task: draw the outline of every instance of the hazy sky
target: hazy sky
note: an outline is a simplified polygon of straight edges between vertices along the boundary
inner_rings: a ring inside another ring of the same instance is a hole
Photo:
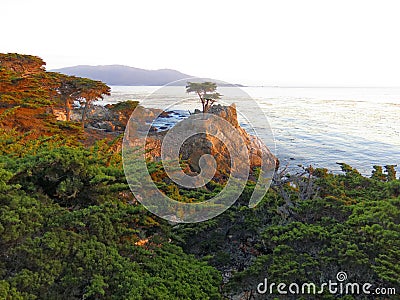
[[[272,85],[288,85],[400,86],[400,1],[337,0],[331,1],[318,0],[230,1],[215,0],[181,1],[174,0],[150,1],[48,0],[0,0],[1,19],[0,52],[14,52],[37,55],[47,61],[47,69],[82,64],[98,65],[111,64],[120,64],[149,69],[172,68],[191,75],[216,78],[235,83]]]

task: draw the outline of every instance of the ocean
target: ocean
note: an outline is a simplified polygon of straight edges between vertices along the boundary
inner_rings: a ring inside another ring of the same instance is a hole
[[[220,102],[224,104],[237,103],[240,123],[247,131],[250,123],[274,154],[279,158],[282,166],[289,165],[289,169],[296,170],[299,165],[328,168],[331,172],[340,172],[340,167],[337,163],[344,162],[359,170],[364,175],[371,175],[373,165],[396,165],[400,173],[400,88],[320,88],[298,87],[219,87],[218,90],[223,96]],[[180,117],[168,119],[167,127],[178,121],[201,105],[195,95],[186,95],[184,86],[165,87],[143,86],[112,86],[111,96],[105,97],[103,104],[128,100],[137,100],[148,107],[168,109],[180,112]]]

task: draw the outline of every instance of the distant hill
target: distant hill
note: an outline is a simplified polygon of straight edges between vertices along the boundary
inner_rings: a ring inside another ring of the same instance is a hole
[[[51,71],[62,73],[68,75],[73,75],[102,81],[109,85],[125,85],[138,86],[142,85],[161,86],[174,81],[192,77],[191,75],[185,74],[175,70],[169,69],[149,70],[120,65],[103,65],[99,66],[80,65],[52,70]]]
[[[171,82],[188,78],[194,77],[194,76],[182,73],[178,71],[170,69],[149,70],[132,67],[121,65],[101,65],[97,66],[83,65],[74,66],[51,70],[51,71],[71,75],[93,79],[102,81],[109,85],[145,86],[162,86]],[[225,84],[218,80],[214,80],[219,86],[229,86],[231,85]],[[180,82],[175,85],[185,85],[187,82]]]

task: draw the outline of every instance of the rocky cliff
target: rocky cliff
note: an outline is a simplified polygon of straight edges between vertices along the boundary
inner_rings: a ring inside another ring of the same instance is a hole
[[[265,170],[273,170],[279,166],[279,161],[271,152],[268,148],[258,137],[248,134],[238,123],[236,107],[234,104],[230,106],[215,105],[205,114],[198,112],[192,115],[184,121],[178,123],[171,129],[167,131],[150,134],[147,140],[148,157],[157,160],[161,160],[161,145],[167,135],[172,147],[179,147],[178,143],[183,141],[180,147],[179,154],[182,160],[186,160],[190,168],[190,172],[200,173],[202,169],[216,169],[215,177],[219,179],[228,178],[232,172],[236,173],[237,177],[242,177],[241,174],[247,175],[252,173],[256,167],[261,167]],[[199,159],[206,154],[211,155],[215,161],[211,159]],[[187,136],[187,139],[183,140],[182,136]]]
[[[123,132],[133,111],[138,105],[138,101],[129,100],[115,104],[108,104],[104,106],[98,105],[92,105],[87,112],[87,118],[85,126],[89,128],[103,130],[107,132]],[[52,108],[51,113],[60,121],[66,121],[66,113],[64,108]],[[76,121],[80,122],[82,117],[82,108],[76,106],[71,113],[71,121]],[[162,110],[149,110],[153,117],[156,113],[160,113]]]
[[[179,122],[169,130],[159,131],[152,126],[146,140],[146,155],[148,159],[156,161],[165,160],[179,155],[180,159],[188,162],[188,168],[183,172],[194,176],[204,170],[213,170],[214,179],[219,181],[227,179],[232,175],[242,179],[252,175],[257,167],[262,167],[263,170],[273,170],[279,166],[279,161],[259,138],[248,133],[239,125],[236,108],[234,104],[230,106],[213,105],[206,115],[197,110],[183,121]],[[172,112],[163,112],[159,110],[140,107],[136,101],[128,101],[112,105],[100,106],[92,106],[88,112],[87,127],[110,132],[120,132],[124,131],[133,110],[135,110],[135,126],[142,124],[147,128],[146,124],[151,123],[158,115],[165,116]],[[80,108],[75,108],[71,116],[73,120],[79,120],[81,116]],[[163,157],[161,149],[163,144],[165,150],[178,149],[179,152],[170,153]],[[65,119],[65,114],[63,110],[53,112],[60,119]],[[136,146],[141,143],[135,143],[133,138],[131,146]]]

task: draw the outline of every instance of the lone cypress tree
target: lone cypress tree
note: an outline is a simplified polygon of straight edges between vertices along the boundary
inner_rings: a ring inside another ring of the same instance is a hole
[[[196,93],[199,97],[200,100],[202,104],[202,109],[203,113],[207,112],[211,107],[221,96],[222,95],[217,92],[216,93],[217,85],[217,84],[213,82],[207,82],[199,83],[191,82],[187,82],[186,88],[186,92],[189,93]]]

